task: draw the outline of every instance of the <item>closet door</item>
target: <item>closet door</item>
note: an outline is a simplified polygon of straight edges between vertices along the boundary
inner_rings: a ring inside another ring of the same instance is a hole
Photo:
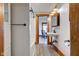
[[[3,29],[4,31],[3,26],[3,20],[4,22],[3,17],[4,17],[3,14],[3,4],[0,4],[0,56],[4,55],[4,35],[3,37],[4,33],[3,35],[4,32]]]
[[[30,44],[29,31],[29,4],[27,3],[13,3],[15,4],[11,4],[11,37],[12,41],[11,39],[12,47],[11,45],[12,49],[12,55],[15,56],[25,56],[30,55],[30,50],[29,52],[30,48]]]

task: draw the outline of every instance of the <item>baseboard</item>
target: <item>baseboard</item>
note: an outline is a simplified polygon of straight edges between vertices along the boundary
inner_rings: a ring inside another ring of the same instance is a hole
[[[30,45],[31,48],[35,43],[35,41],[33,41]]]
[[[54,44],[53,46],[55,51],[61,56],[65,56],[64,53],[62,53]]]

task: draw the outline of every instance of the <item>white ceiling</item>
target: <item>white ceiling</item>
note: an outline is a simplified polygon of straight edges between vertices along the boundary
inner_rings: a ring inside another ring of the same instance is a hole
[[[48,12],[52,11],[55,7],[57,5],[58,10],[62,5],[63,4],[51,3],[30,3],[30,8],[31,6],[34,12],[35,13],[44,12]]]

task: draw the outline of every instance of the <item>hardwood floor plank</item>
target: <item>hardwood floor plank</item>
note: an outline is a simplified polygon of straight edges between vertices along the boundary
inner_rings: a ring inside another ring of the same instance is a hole
[[[49,46],[45,44],[40,44],[38,45],[32,45],[34,46],[30,49],[33,51],[31,51],[33,54],[33,56],[60,56],[53,50],[54,49]]]

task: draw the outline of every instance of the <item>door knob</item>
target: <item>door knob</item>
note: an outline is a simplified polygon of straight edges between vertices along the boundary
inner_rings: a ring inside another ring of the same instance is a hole
[[[25,22],[23,25],[26,26]]]
[[[65,42],[70,42],[70,40],[66,40],[63,42],[67,43]]]
[[[70,40],[66,40],[64,41],[66,46],[70,46]]]

